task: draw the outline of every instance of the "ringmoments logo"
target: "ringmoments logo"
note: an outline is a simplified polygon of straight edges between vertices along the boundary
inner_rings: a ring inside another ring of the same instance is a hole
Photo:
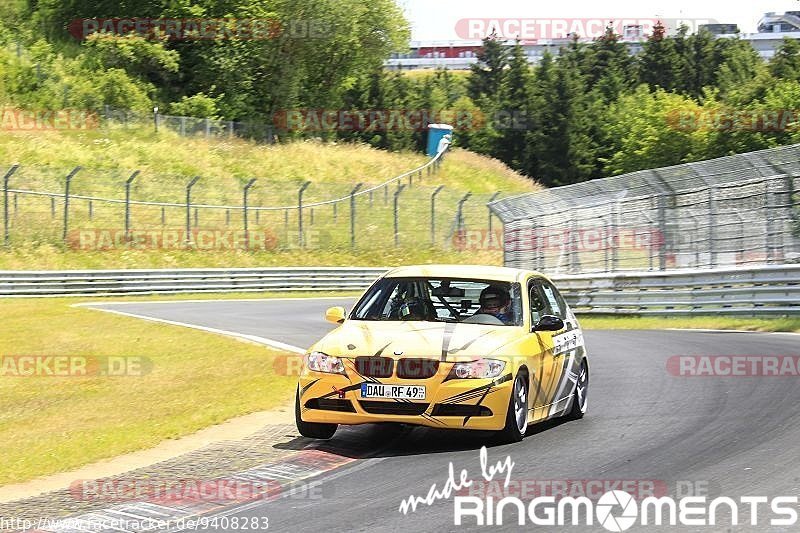
[[[678,525],[698,527],[724,525],[736,526],[745,521],[752,526],[794,526],[798,520],[798,496],[767,497],[763,496],[744,496],[738,499],[723,496],[711,499],[701,490],[706,483],[695,483],[695,490],[686,495],[687,482],[677,482],[679,499],[659,495],[664,486],[653,481],[617,480],[615,485],[595,499],[585,496],[567,496],[541,493],[552,492],[553,480],[534,490],[535,497],[523,499],[515,495],[507,495],[511,490],[513,469],[515,464],[510,457],[490,463],[486,446],[480,449],[480,477],[474,476],[466,469],[456,471],[452,461],[448,464],[448,476],[443,484],[433,483],[425,496],[410,495],[401,502],[398,511],[403,514],[415,513],[442,500],[453,499],[454,525],[467,527],[518,524],[539,526],[592,525],[598,524],[608,531],[619,532],[628,530],[634,525]],[[499,494],[463,495],[502,482]],[[570,484],[583,490],[596,484],[583,481]],[[632,482],[638,498],[622,488],[629,488]],[[565,480],[556,484],[562,488],[571,485]]]
[[[648,497],[638,502],[628,491],[613,490],[603,494],[596,503],[586,497],[565,497],[557,500],[554,496],[537,497],[527,502],[512,496],[498,500],[488,497],[484,499],[470,496],[455,496],[454,501],[454,524],[470,526],[499,525],[516,523],[521,526],[529,524],[537,526],[594,525],[595,521],[606,530],[616,532],[626,531],[636,524],[644,526],[678,525],[699,527],[725,525],[737,526],[745,523],[752,526],[794,526],[798,520],[798,496],[788,496],[770,498],[758,496],[743,496],[737,500],[729,497],[719,497],[710,499],[705,496],[689,496],[677,500],[671,497]],[[731,517],[720,520],[720,515]]]

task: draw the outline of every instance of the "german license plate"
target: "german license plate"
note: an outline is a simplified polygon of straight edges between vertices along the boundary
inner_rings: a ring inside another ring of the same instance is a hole
[[[417,400],[426,400],[426,391],[425,386],[401,385],[392,385],[380,384],[362,383],[361,388],[361,398],[383,398],[394,399]]]

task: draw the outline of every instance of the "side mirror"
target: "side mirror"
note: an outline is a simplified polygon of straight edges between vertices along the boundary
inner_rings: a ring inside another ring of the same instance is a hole
[[[556,316],[552,315],[545,315],[533,326],[532,331],[559,331],[565,328],[564,321],[560,318]]]
[[[338,307],[332,307],[326,310],[325,317],[326,320],[333,323],[340,324],[345,321],[346,312],[344,307],[336,306]]]

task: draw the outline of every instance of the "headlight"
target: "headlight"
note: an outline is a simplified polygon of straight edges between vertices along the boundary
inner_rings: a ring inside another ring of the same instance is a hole
[[[343,362],[339,357],[331,356],[321,352],[312,352],[306,356],[306,363],[309,369],[317,372],[345,374],[345,370]]]
[[[506,365],[504,361],[489,359],[480,359],[472,362],[456,363],[453,367],[451,374],[453,377],[461,379],[478,378],[494,378],[499,376],[503,371]]]

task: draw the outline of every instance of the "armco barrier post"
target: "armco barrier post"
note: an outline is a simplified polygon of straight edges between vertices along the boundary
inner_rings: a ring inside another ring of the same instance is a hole
[[[765,216],[765,223],[764,242],[766,263],[771,263],[773,260],[772,217],[768,216]],[[769,180],[764,180],[764,208],[767,213],[770,213],[773,208],[771,195],[770,192],[770,184]],[[739,236],[743,235],[742,231]]]
[[[489,234],[488,238],[491,239],[492,232],[493,218],[493,213],[491,209],[488,205],[495,201],[502,191],[497,191],[492,195],[487,203],[488,216],[488,234]]]
[[[399,184],[397,189],[394,194],[393,214],[394,228],[394,243],[395,247],[399,246],[399,215],[398,211],[399,203],[399,198],[400,194],[405,187],[403,184]]]
[[[464,226],[463,207],[464,203],[470,198],[472,194],[471,192],[467,192],[458,202],[456,221],[457,220],[456,228],[459,232],[463,230]]]
[[[621,208],[620,204],[622,204],[623,200],[616,200],[612,206],[612,234],[614,237],[612,247],[612,252],[611,271],[616,272],[619,268],[619,254],[620,242],[618,238],[620,230],[620,212],[625,212],[624,208]]]
[[[359,183],[350,191],[350,242],[351,248],[355,248],[355,230],[356,206],[355,195],[358,190],[363,186],[363,183]]]
[[[9,202],[8,189],[10,177],[16,172],[19,167],[19,164],[13,164],[5,174],[3,180],[4,211],[3,215],[4,223],[4,244],[8,247],[10,238],[9,235]]]
[[[717,188],[711,185],[708,190],[709,217],[708,224],[709,222],[708,235],[709,262],[708,266],[713,268],[717,263],[716,242],[716,217],[717,213],[716,198]]]
[[[435,234],[435,205],[436,197],[441,191],[444,187],[444,185],[439,185],[434,191],[431,196],[430,205],[430,220],[431,244],[435,245],[436,241]]]
[[[63,223],[62,239],[65,243],[67,241],[67,237],[69,221],[69,207],[70,187],[72,179],[82,167],[76,167],[66,176],[65,183],[64,208]]]
[[[200,176],[195,176],[187,183],[186,190],[186,218],[185,222],[186,236],[186,244],[192,244],[191,231],[191,190],[192,188],[200,178]]]
[[[126,242],[130,240],[130,188],[133,181],[141,171],[135,170],[125,182],[125,195],[124,218],[124,233]],[[91,213],[91,203],[90,205],[90,211]],[[90,213],[90,219],[92,218]]]
[[[298,242],[300,247],[303,248],[305,247],[304,233],[303,228],[303,220],[302,205],[304,191],[309,187],[312,181],[306,181],[301,187],[298,192]]]
[[[657,209],[658,229],[659,233],[657,242],[659,270],[663,271],[666,267],[666,256],[667,236],[666,207],[666,199],[664,194],[659,194],[657,197]]]
[[[245,244],[245,249],[248,250],[250,249],[250,242],[248,228],[248,195],[250,188],[254,185],[257,180],[256,178],[251,178],[245,186],[243,192],[243,225]]]

